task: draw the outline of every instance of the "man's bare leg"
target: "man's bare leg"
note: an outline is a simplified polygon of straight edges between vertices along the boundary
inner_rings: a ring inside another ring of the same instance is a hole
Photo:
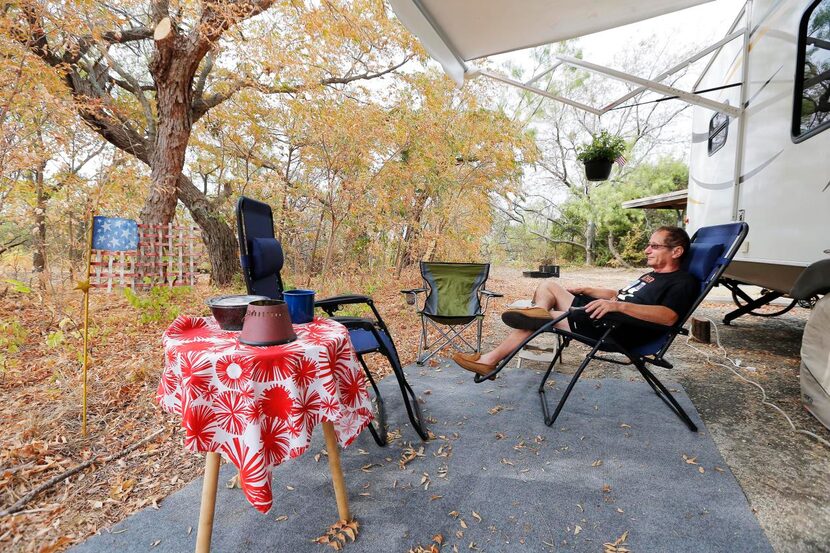
[[[553,318],[558,317],[571,306],[574,296],[559,284],[551,280],[545,280],[539,285],[534,293],[533,300],[535,305],[550,311]],[[496,364],[520,345],[527,337],[531,335],[532,331],[515,329],[496,348],[489,352],[481,355],[477,362],[490,365]],[[563,320],[556,324],[556,327],[565,330],[570,330],[567,320]]]
[[[550,279],[542,282],[536,289],[533,297],[533,301],[536,306],[542,307],[548,310],[556,310],[562,312],[568,309],[571,305],[575,296],[559,284]]]

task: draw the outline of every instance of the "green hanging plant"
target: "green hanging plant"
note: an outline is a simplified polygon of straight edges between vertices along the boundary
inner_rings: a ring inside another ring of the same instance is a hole
[[[625,152],[626,148],[625,140],[621,136],[612,135],[607,131],[603,130],[597,135],[593,135],[592,142],[582,145],[577,148],[577,159],[583,162],[587,162],[605,160],[603,161],[613,162]]]

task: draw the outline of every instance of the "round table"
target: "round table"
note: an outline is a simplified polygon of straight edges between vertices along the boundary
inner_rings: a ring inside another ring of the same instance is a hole
[[[209,551],[220,454],[239,469],[239,483],[248,501],[261,512],[267,512],[272,506],[271,469],[286,460],[301,455],[308,449],[314,427],[320,422],[323,427],[340,519],[350,519],[337,446],[347,446],[373,421],[372,406],[366,388],[365,376],[358,363],[346,327],[330,319],[316,318],[310,323],[293,326],[298,339],[285,345],[261,347],[239,343],[239,332],[222,330],[213,318],[179,316],[163,334],[165,368],[157,391],[157,399],[164,411],[181,416],[185,435],[184,445],[192,451],[207,453],[197,547],[197,551]]]

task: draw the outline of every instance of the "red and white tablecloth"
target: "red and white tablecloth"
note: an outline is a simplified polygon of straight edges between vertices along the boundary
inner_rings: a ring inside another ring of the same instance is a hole
[[[222,330],[211,316],[206,318],[179,316],[164,333],[165,367],[157,394],[157,400],[165,411],[181,416],[185,435],[185,446],[193,452],[220,452],[239,469],[240,484],[251,505],[265,513],[272,506],[271,469],[286,460],[303,454],[308,448],[314,426],[323,421],[333,422],[339,445],[348,446],[373,419],[371,403],[367,393],[365,376],[358,363],[345,327],[329,319],[315,318],[311,323],[293,326],[298,339],[288,344],[268,347],[248,346],[239,342],[239,332]]]

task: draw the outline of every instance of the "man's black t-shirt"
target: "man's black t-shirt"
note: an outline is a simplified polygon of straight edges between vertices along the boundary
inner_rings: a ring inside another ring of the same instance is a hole
[[[686,271],[675,271],[670,273],[651,272],[643,275],[637,280],[619,291],[617,297],[618,301],[647,305],[658,305],[670,308],[680,317],[686,316],[700,292],[700,282]],[[629,326],[622,326],[613,336],[623,344],[634,346],[644,344],[658,338],[661,333]],[[572,330],[577,333],[597,338],[605,331],[595,327],[589,316],[583,312],[577,312],[569,318]],[[582,307],[596,298],[580,295],[574,299],[572,307]]]
[[[668,273],[651,272],[641,276],[638,280],[619,291],[617,298],[620,301],[645,305],[660,305],[670,308],[680,317],[685,316],[700,292],[700,282],[686,271],[675,271]]]

